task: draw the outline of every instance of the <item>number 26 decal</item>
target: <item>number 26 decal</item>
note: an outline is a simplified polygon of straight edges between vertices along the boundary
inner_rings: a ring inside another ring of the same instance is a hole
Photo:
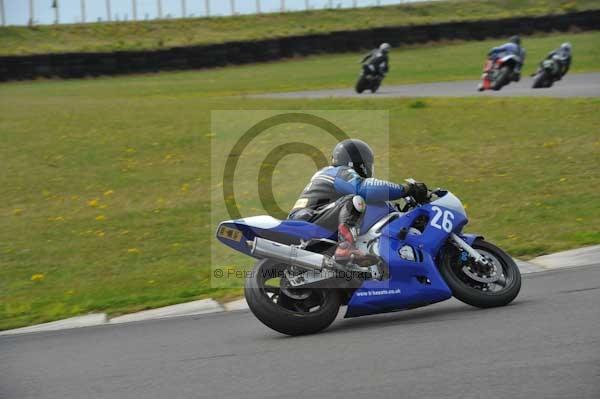
[[[448,232],[448,233],[452,231],[454,217],[453,213],[447,210],[443,211],[438,206],[432,206],[432,210],[436,212],[430,223],[432,227]],[[440,218],[442,221],[440,226]]]

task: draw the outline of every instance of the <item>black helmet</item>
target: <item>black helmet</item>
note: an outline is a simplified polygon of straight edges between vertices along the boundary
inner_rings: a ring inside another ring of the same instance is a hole
[[[513,43],[519,46],[521,45],[521,40],[519,36],[517,35],[513,35],[509,40],[509,42]]]
[[[371,177],[373,173],[373,164],[374,160],[373,153],[368,144],[361,140],[355,139],[348,139],[338,143],[335,147],[332,154],[332,166],[348,166],[355,170],[360,176],[367,178]]]

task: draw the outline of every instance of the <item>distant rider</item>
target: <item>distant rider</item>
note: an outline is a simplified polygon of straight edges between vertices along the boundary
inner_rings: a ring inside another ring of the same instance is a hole
[[[388,55],[391,45],[387,43],[383,43],[377,48],[372,50],[361,60],[361,64],[372,73],[376,75],[384,76],[389,70],[389,59]]]
[[[374,157],[371,149],[365,142],[355,139],[348,139],[337,144],[332,153],[331,165],[322,169],[315,173],[295,204],[288,217],[290,219],[309,221],[330,230],[338,232],[338,244],[334,257],[337,262],[344,264],[352,260],[357,265],[371,265],[377,262],[373,256],[365,254],[355,246],[355,240],[362,217],[366,209],[367,204],[399,199],[408,196],[415,198],[418,202],[425,202],[429,193],[425,184],[414,182],[401,185],[372,177]]]
[[[510,38],[508,42],[500,46],[493,48],[487,55],[495,61],[496,59],[501,57],[505,55],[512,54],[518,56],[518,61],[515,66],[514,71],[514,75],[513,80],[517,82],[521,79],[520,78],[521,70],[524,64],[525,60],[526,53],[525,49],[521,45],[521,41],[519,36],[515,35]]]
[[[561,80],[563,76],[567,73],[570,68],[572,57],[571,51],[572,49],[571,43],[565,42],[558,48],[549,53],[546,59],[553,59],[557,62],[560,67],[559,73],[556,80]]]

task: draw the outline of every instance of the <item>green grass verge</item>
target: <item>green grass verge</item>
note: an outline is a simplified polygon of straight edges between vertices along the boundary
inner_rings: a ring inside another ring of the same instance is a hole
[[[461,0],[457,1],[444,1],[350,10],[325,10],[279,14],[267,14],[256,16],[241,16],[222,18],[206,18],[135,22],[84,24],[26,27],[10,27],[0,28],[0,55],[37,54],[64,52],[83,52],[152,49],[268,38],[390,26],[398,26],[456,21],[480,20],[521,16],[535,16],[562,13],[600,8],[600,4],[595,0]]]
[[[314,73],[302,74],[307,63],[321,62],[316,59],[293,61],[255,66],[208,71],[88,80],[15,83],[0,86],[0,153],[4,169],[0,181],[0,330],[96,311],[118,314],[210,296],[222,299],[240,294],[240,288],[222,290],[210,287],[212,212],[220,219],[221,206],[210,208],[210,111],[220,109],[383,109],[391,111],[391,177],[398,180],[408,176],[451,189],[466,202],[471,220],[467,231],[479,232],[517,256],[526,257],[600,242],[600,206],[598,165],[600,160],[600,99],[485,98],[457,99],[412,99],[261,100],[222,96],[239,88],[249,92],[320,87],[329,84]],[[421,73],[422,80],[444,78],[444,71],[436,69],[439,53],[462,53],[471,43],[452,46],[409,50],[399,53],[389,82],[411,80],[419,62],[432,66],[431,74]],[[313,170],[288,164],[289,177],[278,192],[282,207],[290,206]],[[576,52],[596,36],[571,35],[568,39],[576,43],[575,68],[590,67],[597,60]],[[218,266],[242,262],[242,258],[219,246]],[[363,137],[378,144],[377,134],[365,130]],[[320,71],[329,77],[334,72],[336,64]],[[351,85],[357,73],[347,69]],[[402,57],[419,61],[402,64]]]

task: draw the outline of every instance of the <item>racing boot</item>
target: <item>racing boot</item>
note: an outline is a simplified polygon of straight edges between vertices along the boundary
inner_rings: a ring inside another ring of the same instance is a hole
[[[334,260],[338,263],[344,265],[349,264],[353,264],[364,267],[374,265],[378,263],[378,258],[372,255],[366,254],[357,248],[355,244],[355,239],[350,227],[347,224],[343,223],[338,226],[339,243],[334,254]]]

